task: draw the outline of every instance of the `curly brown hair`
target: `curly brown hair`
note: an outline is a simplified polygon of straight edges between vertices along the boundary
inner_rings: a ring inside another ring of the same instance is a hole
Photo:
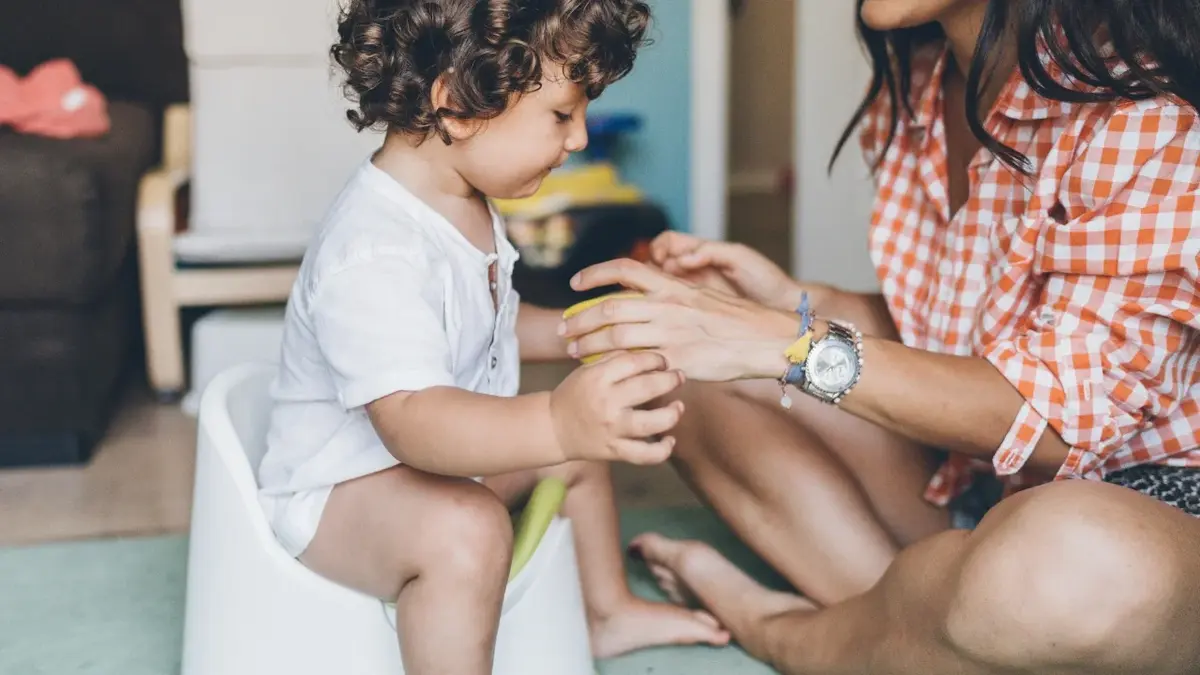
[[[358,103],[346,116],[357,129],[380,128],[426,137],[435,132],[448,144],[452,141],[440,121],[445,118],[490,119],[500,115],[516,96],[536,90],[541,85],[543,63],[560,64],[571,81],[580,84],[591,99],[631,71],[638,49],[645,44],[651,11],[643,0],[349,0],[338,21],[338,41],[330,48],[333,61],[345,71],[345,92]],[[432,98],[433,84],[441,75],[452,107],[435,108]]]

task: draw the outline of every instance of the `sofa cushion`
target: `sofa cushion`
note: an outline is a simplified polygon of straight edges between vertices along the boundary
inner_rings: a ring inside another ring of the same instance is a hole
[[[136,343],[134,336],[138,326],[135,260],[127,261],[106,293],[89,306],[84,308],[42,306],[0,307],[0,381],[10,385],[0,387],[0,455],[5,452],[5,435],[65,431],[80,434],[91,440],[99,438],[108,422],[115,400],[115,388],[127,366]],[[0,456],[0,465],[10,463]]]
[[[148,108],[137,104],[118,102],[110,103],[111,132],[100,138],[60,140],[0,131],[0,304],[35,302],[82,304],[91,302],[111,285],[115,274],[130,251],[133,238],[136,201],[140,176],[154,163],[155,131],[154,117]]]

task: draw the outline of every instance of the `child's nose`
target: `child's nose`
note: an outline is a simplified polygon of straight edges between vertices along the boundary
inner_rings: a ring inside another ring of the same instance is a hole
[[[571,129],[565,144],[565,149],[571,153],[579,152],[585,149],[588,144],[588,134],[585,119],[579,119],[572,122]]]

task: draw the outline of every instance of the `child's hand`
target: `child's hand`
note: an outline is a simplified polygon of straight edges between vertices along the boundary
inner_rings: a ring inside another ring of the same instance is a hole
[[[616,353],[596,363],[579,368],[551,393],[550,410],[556,436],[568,460],[619,461],[642,465],[660,463],[669,457],[675,442],[674,437],[657,438],[678,424],[684,405],[677,401],[658,408],[644,409],[640,407],[672,392],[684,382],[682,373],[667,370],[666,360],[660,354],[649,352]]]

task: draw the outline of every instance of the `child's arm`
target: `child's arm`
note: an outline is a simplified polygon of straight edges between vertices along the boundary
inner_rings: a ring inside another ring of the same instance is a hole
[[[665,359],[650,353],[615,358],[574,371],[554,392],[507,398],[478,394],[456,387],[450,339],[443,324],[443,288],[428,259],[416,253],[416,247],[399,242],[325,271],[305,306],[311,317],[311,328],[342,407],[366,411],[386,449],[399,460],[424,471],[445,475],[482,476],[559,463],[573,459],[611,459],[635,462],[643,458],[665,459],[670,450],[665,441],[645,441],[672,428],[681,411],[675,406],[650,410],[637,409],[680,386],[680,374],[665,371]],[[552,338],[556,335],[557,320],[546,330]],[[547,310],[541,310],[542,324],[546,325]]]
[[[520,346],[520,359],[526,362],[567,360],[566,343],[557,334],[557,329],[562,320],[561,312],[532,305],[528,303],[522,303],[519,310],[516,329]]]
[[[452,387],[437,387],[415,392],[398,392],[367,405],[367,410],[376,431],[390,452],[403,463],[430,473],[459,476],[486,476],[563,463],[568,458],[556,436],[551,416],[549,391],[509,398],[484,395]]]
[[[652,439],[668,431],[677,423],[683,407],[675,402],[655,409],[638,409],[676,389],[683,382],[680,373],[665,370],[665,359],[652,353],[625,354],[574,371],[555,391],[512,397],[495,397],[444,386],[414,392],[397,392],[367,404],[366,409],[383,444],[399,460],[420,470],[441,475],[486,476],[554,465],[573,460],[623,461],[638,464],[662,462],[668,457],[674,443],[672,438]]]

